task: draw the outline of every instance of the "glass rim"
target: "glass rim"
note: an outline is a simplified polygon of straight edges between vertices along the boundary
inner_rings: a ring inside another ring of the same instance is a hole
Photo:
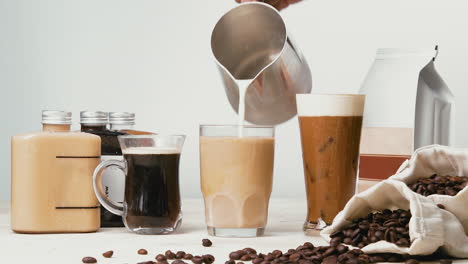
[[[296,97],[302,96],[306,97],[313,96],[327,96],[344,97],[366,97],[366,95],[364,94],[346,94],[322,93],[304,93],[302,94],[296,94]]]
[[[200,124],[199,126],[200,128],[207,127],[241,127],[241,126],[245,128],[275,128],[275,126],[259,125],[247,125],[229,124]]]
[[[169,135],[154,134],[152,135],[122,135],[118,136],[118,138],[125,139],[140,139],[157,138],[186,138],[186,135],[181,134]]]

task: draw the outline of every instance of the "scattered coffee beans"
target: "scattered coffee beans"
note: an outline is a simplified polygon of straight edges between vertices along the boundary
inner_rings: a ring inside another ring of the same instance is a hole
[[[229,254],[229,259],[223,264],[245,264],[248,260],[253,264],[361,264],[367,264],[381,262],[405,262],[405,264],[419,264],[418,260],[427,261],[440,260],[440,264],[451,264],[453,260],[447,259],[442,259],[443,255],[434,254],[430,256],[412,256],[389,253],[371,254],[365,254],[359,249],[351,249],[347,246],[339,243],[336,238],[334,242],[329,246],[315,246],[311,243],[307,242],[294,249],[290,249],[286,251],[274,250],[269,253],[258,253],[254,248],[246,248],[234,251]],[[331,235],[333,239],[338,237],[343,240],[350,238],[352,243],[359,234],[361,237],[361,244],[365,237],[369,238],[369,234],[372,230],[381,232],[383,237],[380,241],[387,238],[389,232],[393,231],[397,234],[392,235],[398,238],[397,243],[401,239],[403,231],[398,229],[404,225],[407,233],[407,224],[411,215],[407,210],[385,210],[382,212],[371,214],[366,218],[361,218],[356,220],[348,227]],[[174,260],[169,264],[189,264],[183,260],[188,260],[195,264],[213,264],[215,261],[215,256],[208,254],[200,256],[180,251],[175,253],[168,249],[164,254],[158,254],[156,257],[157,262],[152,261],[140,262],[136,264],[168,264],[167,260]],[[82,263],[97,263],[96,259],[92,257],[83,257]],[[104,258],[111,257],[114,251],[108,251],[103,253]],[[137,254],[144,255],[148,253],[146,249],[140,249]],[[388,220],[397,220],[398,224],[395,223]],[[380,237],[380,234],[374,234],[374,236]]]
[[[454,196],[468,185],[468,177],[450,176],[443,176],[433,175],[428,178],[421,178],[413,183],[408,185],[413,191],[422,195],[427,196],[434,194],[447,195]]]
[[[392,211],[388,209],[381,212],[370,213],[367,217],[354,220],[351,225],[340,231],[335,232],[330,235],[331,238],[330,245],[335,247],[342,243],[352,245],[361,248],[367,245],[381,240],[385,240],[401,247],[410,247],[409,226],[408,224],[411,217],[410,211],[401,209]]]
[[[202,245],[205,247],[210,247],[212,246],[212,242],[208,239],[202,239]]]
[[[103,256],[103,257],[107,258],[111,258],[113,255],[113,251],[111,250],[112,251],[107,251],[102,254]]]
[[[93,257],[84,257],[82,260],[83,263],[97,263],[97,260]]]

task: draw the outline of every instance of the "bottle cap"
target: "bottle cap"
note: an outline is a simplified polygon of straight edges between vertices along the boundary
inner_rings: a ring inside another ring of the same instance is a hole
[[[97,111],[81,111],[80,114],[80,123],[83,124],[99,124],[106,125],[108,122],[108,114],[107,112]]]
[[[71,124],[72,114],[71,112],[62,111],[44,110],[42,112],[42,123],[45,124],[60,124],[67,125]]]
[[[109,122],[110,124],[119,125],[134,125],[135,123],[135,115],[134,113],[126,112],[113,112],[109,113]]]

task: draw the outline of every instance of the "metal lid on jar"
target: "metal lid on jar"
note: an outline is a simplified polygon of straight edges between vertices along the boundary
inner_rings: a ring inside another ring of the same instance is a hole
[[[63,111],[47,110],[43,110],[42,113],[42,124],[57,124],[70,125],[72,122],[72,114],[71,112]]]
[[[101,124],[106,125],[108,122],[108,114],[107,112],[97,111],[81,111],[80,114],[80,123],[83,124]]]
[[[119,125],[134,125],[135,123],[135,115],[134,113],[126,112],[110,112],[109,115],[109,122],[110,124]]]

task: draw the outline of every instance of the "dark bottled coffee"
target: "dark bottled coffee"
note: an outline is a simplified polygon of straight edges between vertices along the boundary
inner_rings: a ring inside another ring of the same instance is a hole
[[[150,229],[155,227],[173,229],[177,228],[181,218],[181,207],[179,185],[179,163],[180,153],[175,150],[164,151],[151,149],[139,148],[129,149],[125,150],[124,155],[127,165],[127,173],[125,185],[125,197],[124,210],[127,216],[124,219],[128,228],[133,229]]]
[[[101,160],[118,159],[123,160],[122,153],[117,137],[121,135],[126,135],[127,133],[116,131],[111,131],[107,129],[108,119],[108,113],[99,111],[81,111],[80,115],[81,131],[99,136],[101,139]],[[104,176],[104,188],[106,196],[119,203],[123,203],[123,188],[118,188],[123,185],[124,179],[124,175],[119,171],[114,171],[108,170]],[[124,225],[121,217],[113,214],[104,208],[101,208],[101,227],[123,227]]]

